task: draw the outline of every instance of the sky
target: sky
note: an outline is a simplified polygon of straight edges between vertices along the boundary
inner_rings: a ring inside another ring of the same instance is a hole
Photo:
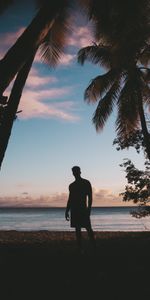
[[[126,182],[124,170],[119,166],[122,162],[124,158],[131,158],[137,167],[141,168],[143,164],[143,156],[136,153],[134,149],[119,151],[112,145],[113,141],[116,136],[115,129],[115,125],[116,109],[112,114],[107,123],[104,129],[101,133],[97,133],[92,122],[92,117],[96,108],[96,104],[90,105],[84,102],[84,91],[91,79],[105,72],[101,67],[87,63],[81,67],[77,62],[77,53],[80,48],[92,44],[93,37],[90,25],[84,17],[80,13],[73,16],[73,24],[71,32],[68,36],[66,49],[57,68],[51,68],[43,62],[39,53],[37,54],[24,90],[21,100],[19,108],[23,112],[18,115],[18,119],[14,122],[13,129],[3,164],[1,169],[0,180],[0,206],[65,206],[67,201],[68,193],[68,186],[74,179],[72,175],[71,169],[75,164],[81,167],[82,177],[87,179],[91,182],[93,189],[93,206],[129,205],[131,203],[124,203],[119,195],[124,189]],[[35,5],[34,1],[16,1],[0,17],[0,57],[2,58],[9,49],[28,25],[36,13]],[[11,85],[4,94],[9,95]]]

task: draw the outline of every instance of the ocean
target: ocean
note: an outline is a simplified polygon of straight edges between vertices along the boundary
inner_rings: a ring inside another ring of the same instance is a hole
[[[71,231],[75,229],[70,228],[70,222],[67,222],[64,217],[65,212],[65,208],[0,208],[0,230],[6,230],[29,231],[47,230],[52,231]],[[136,209],[129,207],[93,207],[91,214],[91,221],[93,230],[98,231],[150,231],[150,217],[147,217],[139,219],[135,218],[130,214],[131,210]]]

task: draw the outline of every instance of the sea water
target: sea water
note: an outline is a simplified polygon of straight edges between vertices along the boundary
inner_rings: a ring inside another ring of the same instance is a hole
[[[52,231],[71,231],[75,229],[70,228],[70,222],[65,221],[65,208],[0,208],[0,230],[6,230],[29,231],[47,230]],[[92,226],[95,231],[150,231],[150,217],[138,219],[132,216],[130,212],[136,208],[126,207],[93,207],[91,214],[91,220]]]

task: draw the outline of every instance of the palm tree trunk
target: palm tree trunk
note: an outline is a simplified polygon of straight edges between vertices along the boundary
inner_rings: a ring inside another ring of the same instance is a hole
[[[0,127],[0,169],[2,164],[7,147],[11,133],[11,132],[13,125],[14,120],[16,115],[19,104],[22,94],[23,89],[25,84],[32,65],[36,52],[36,50],[34,53],[18,73],[18,74],[16,78],[10,95],[8,103],[1,126]]]
[[[139,113],[141,125],[143,135],[145,144],[146,152],[148,158],[150,161],[150,133],[148,131],[145,117],[143,105],[141,98],[142,99],[141,95],[139,98],[138,105],[139,103]]]
[[[44,5],[39,11],[28,27],[18,39],[14,45],[10,48],[4,57],[0,62],[0,94],[1,96],[9,84],[24,64],[30,57],[34,50],[37,50],[45,38],[47,34],[51,28],[62,8],[65,4],[67,0],[56,0],[54,1],[47,1],[48,4]]]

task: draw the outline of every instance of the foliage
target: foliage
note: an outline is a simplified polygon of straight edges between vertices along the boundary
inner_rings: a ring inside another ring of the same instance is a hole
[[[119,165],[125,169],[127,182],[128,183],[125,187],[125,191],[119,195],[123,196],[123,201],[132,201],[136,204],[138,205],[136,210],[132,211],[131,212],[131,213],[134,217],[139,218],[144,217],[150,214],[150,208],[149,204],[150,200],[150,162],[147,158],[147,153],[146,155],[145,147],[144,138],[141,130],[137,130],[131,135],[129,137],[126,141],[122,141],[122,140],[117,138],[113,141],[113,145],[116,145],[116,149],[119,151],[130,147],[134,147],[139,154],[141,150],[144,151],[145,157],[145,170],[140,170],[136,168],[132,161],[128,159],[124,159],[124,162]]]
[[[2,59],[0,63],[0,95],[2,95],[6,88],[24,65],[28,62],[34,51],[40,50],[43,60],[51,66],[56,66],[60,59],[66,44],[66,34],[70,29],[70,23],[73,16],[72,13],[78,2],[83,5],[89,17],[93,22],[93,26],[96,42],[91,46],[81,49],[79,53],[79,61],[82,65],[86,59],[87,59],[106,68],[108,72],[93,79],[90,84],[85,93],[85,98],[88,102],[100,100],[99,101],[93,120],[97,130],[102,129],[116,104],[118,108],[118,116],[116,122],[116,127],[119,137],[126,139],[134,130],[139,128],[139,121],[140,117],[139,106],[139,101],[142,101],[141,108],[143,103],[149,105],[150,91],[148,83],[150,82],[150,70],[148,66],[150,58],[150,18],[150,9],[149,0],[127,0],[123,2],[119,0],[80,0],[76,1],[62,0],[51,1],[43,0],[36,0],[38,4],[39,9],[35,17],[16,42],[8,51]],[[1,116],[0,125],[2,121],[5,109],[5,105],[0,105],[0,112]],[[12,2],[11,0],[1,1],[2,11],[4,6]],[[0,135],[5,138],[5,134],[2,127]],[[3,146],[3,137],[0,141],[1,150]],[[11,101],[8,101],[8,112],[10,109]]]
[[[143,135],[141,130],[139,129],[140,130],[136,130],[131,133],[126,140],[122,140],[122,139],[118,137],[113,141],[113,145],[117,145],[116,149],[117,151],[122,150],[127,148],[128,149],[130,147],[134,147],[136,149],[137,153],[140,153],[141,150],[143,150],[145,154],[145,144]]]
[[[133,212],[131,212],[134,217],[138,217],[138,218],[146,216],[150,214],[150,206],[148,206],[150,202],[150,162],[146,161],[145,164],[145,170],[138,170],[133,163],[129,159],[125,159],[123,163],[120,166],[125,168],[126,176],[128,184],[125,187],[125,191],[119,195],[123,195],[123,201],[133,201],[134,203],[139,205],[137,210]]]
[[[59,62],[60,58],[63,53],[66,42],[66,35],[69,30],[69,23],[70,25],[68,9],[72,6],[68,0],[56,0],[55,2],[47,1],[39,1],[39,10],[29,25],[15,43],[8,51],[0,62],[0,66],[1,70],[0,74],[0,168],[2,163],[8,143],[14,121],[17,117],[18,112],[17,111],[25,83],[30,70],[28,65],[33,65],[29,62],[33,61],[37,50],[39,50],[43,61],[49,64],[49,66],[54,67]],[[16,78],[8,100],[4,101],[5,96],[2,95],[6,87],[7,87],[16,75]],[[7,0],[6,2],[12,2]]]
[[[119,138],[125,139],[134,131],[140,128],[140,108],[145,105],[150,106],[149,102],[150,92],[148,75],[146,75],[145,70],[138,66],[138,63],[133,60],[132,65],[130,63],[117,61],[120,55],[120,59],[127,55],[126,53],[115,51],[109,46],[98,45],[94,45],[85,47],[78,52],[78,62],[82,64],[87,60],[93,62],[91,63],[102,65],[107,71],[107,72],[92,79],[88,87],[86,88],[84,96],[85,100],[89,103],[96,103],[98,100],[98,105],[94,114],[93,121],[97,130],[102,130],[110,114],[111,114],[115,105],[118,111],[116,122],[116,129]]]
[[[128,0],[123,3],[118,0],[93,0],[89,0],[89,15],[95,22],[95,38],[97,42],[92,45],[82,48],[78,53],[78,62],[83,65],[86,60],[103,67],[106,72],[102,75],[97,76],[96,78],[92,79],[85,91],[85,100],[89,103],[95,103],[99,101],[93,117],[93,122],[97,131],[101,131],[116,105],[117,111],[116,126],[117,138],[122,140],[125,143],[133,133],[141,128],[144,136],[145,150],[150,160],[150,139],[146,125],[145,108],[146,106],[150,107],[150,89],[149,85],[150,79],[150,71],[149,67],[150,55],[150,9],[149,0],[140,1],[136,0],[130,1]]]

